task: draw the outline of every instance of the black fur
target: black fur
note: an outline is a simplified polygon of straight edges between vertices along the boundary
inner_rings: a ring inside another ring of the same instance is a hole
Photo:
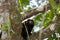
[[[0,39],[2,35],[2,31],[0,34]]]
[[[34,21],[30,19],[28,19],[28,20],[23,23],[22,22],[23,27],[22,30],[21,35],[23,38],[23,40],[27,40],[27,34],[26,30],[27,27],[28,34],[30,37],[31,33],[31,32],[34,26]],[[26,26],[26,28],[24,27]]]

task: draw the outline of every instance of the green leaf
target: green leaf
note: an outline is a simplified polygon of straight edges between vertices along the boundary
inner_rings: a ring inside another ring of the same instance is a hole
[[[50,35],[48,38],[48,40],[53,40],[52,36]]]
[[[18,0],[18,6],[20,11],[22,11],[24,6],[28,5],[29,4],[29,0]]]
[[[55,39],[56,38],[56,34],[54,32],[53,34],[53,39]]]
[[[42,19],[43,13],[40,13],[34,17],[35,22],[36,20],[41,21],[42,21]]]
[[[57,28],[57,32],[60,34],[60,26]]]
[[[6,23],[3,23],[2,26],[1,30],[4,31],[4,30],[8,30],[8,27]]]
[[[54,12],[53,14],[51,10],[50,10],[46,12],[45,18],[43,24],[43,26],[47,26],[52,20],[54,16]]]
[[[57,6],[54,0],[49,0],[49,2],[51,5],[53,9],[57,8]]]
[[[60,3],[57,8],[57,11],[60,11]]]

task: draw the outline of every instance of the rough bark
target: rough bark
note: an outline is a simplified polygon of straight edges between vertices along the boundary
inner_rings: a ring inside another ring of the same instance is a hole
[[[0,25],[4,24],[2,23],[7,23],[8,22],[9,10],[7,8],[9,3],[7,1],[9,0],[0,0],[0,14],[1,20],[0,18],[1,23],[0,21],[1,24]],[[4,32],[2,29],[2,34],[1,39],[4,40],[8,40],[8,34],[7,36],[8,31],[7,33],[5,29]],[[2,27],[2,26],[1,25],[1,27]]]
[[[3,33],[2,33],[2,38],[1,38],[2,40],[17,40],[18,39],[18,40],[21,40],[21,38],[20,37],[22,36],[20,34],[21,33],[22,26],[21,26],[21,16],[18,10],[18,8],[17,8],[17,3],[16,2],[17,0],[0,0],[0,14],[2,18],[1,20],[2,20],[0,23],[2,24],[2,23],[7,23],[8,22],[8,16],[10,16],[10,19],[11,19],[11,27],[14,32],[14,33],[12,33],[11,37],[9,38],[7,33],[8,33],[8,31],[6,32],[6,30],[5,31],[2,31]],[[4,34],[4,33],[6,33]],[[5,35],[6,34],[6,35]]]
[[[9,12],[11,20],[11,27],[14,32],[15,33],[12,33],[10,40],[18,40],[16,39],[21,40],[21,32],[22,28],[21,21],[21,17],[20,13],[18,9],[19,8],[15,6],[17,6],[17,2],[16,1],[18,0],[9,0],[10,3],[9,8]]]

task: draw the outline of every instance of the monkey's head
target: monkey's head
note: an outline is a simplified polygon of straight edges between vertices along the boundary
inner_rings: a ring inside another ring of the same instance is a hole
[[[25,21],[25,25],[31,27],[35,26],[34,25],[34,21],[31,19],[27,19],[29,20]]]
[[[29,34],[31,34],[31,32],[34,26],[34,21],[31,19],[27,19],[29,20],[25,21],[25,24],[27,28]]]

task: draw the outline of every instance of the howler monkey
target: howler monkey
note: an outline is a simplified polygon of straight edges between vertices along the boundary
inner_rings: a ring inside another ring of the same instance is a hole
[[[28,32],[29,37],[31,34],[31,32],[34,26],[34,21],[32,19],[28,19],[28,20],[22,23],[23,28],[22,29],[21,35],[23,38],[23,40],[27,40],[27,32]],[[26,30],[27,28],[27,31]]]

